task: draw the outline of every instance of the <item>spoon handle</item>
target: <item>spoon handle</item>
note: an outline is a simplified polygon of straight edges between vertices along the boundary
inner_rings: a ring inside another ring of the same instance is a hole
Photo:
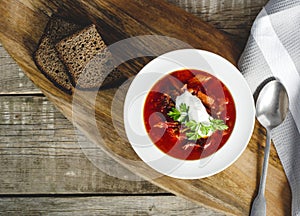
[[[266,201],[264,196],[266,181],[268,165],[270,151],[270,147],[271,139],[270,132],[271,131],[267,130],[267,136],[265,150],[264,155],[264,159],[262,171],[258,193],[252,205],[251,212],[250,216],[265,216],[266,214]]]
[[[262,173],[260,181],[259,193],[260,193],[264,194],[265,190],[266,180],[268,167],[270,151],[271,137],[270,132],[271,131],[267,130],[266,144],[264,154],[264,160],[263,164]]]

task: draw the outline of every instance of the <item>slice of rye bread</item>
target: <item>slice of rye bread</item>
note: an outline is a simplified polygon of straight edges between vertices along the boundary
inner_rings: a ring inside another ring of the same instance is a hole
[[[56,86],[68,94],[72,94],[73,88],[67,69],[61,60],[55,48],[55,44],[63,38],[76,32],[83,28],[82,26],[69,22],[59,17],[53,16],[48,22],[43,35],[40,40],[38,47],[33,56],[36,64],[43,74]]]
[[[65,38],[56,44],[56,48],[59,53],[61,58],[67,67],[71,75],[73,83],[76,83],[76,88],[81,89],[89,90],[90,89],[96,89],[108,87],[113,85],[121,79],[125,77],[117,69],[113,70],[113,59],[111,54],[101,37],[97,30],[95,25],[93,24],[70,36]]]
[[[112,61],[112,55],[107,49],[102,52],[98,54],[89,62],[87,64],[81,73],[79,79],[77,80],[77,84],[79,88],[88,90],[89,89],[104,89],[112,87],[117,86],[120,82],[125,81],[126,77],[116,67],[114,70],[114,65]]]

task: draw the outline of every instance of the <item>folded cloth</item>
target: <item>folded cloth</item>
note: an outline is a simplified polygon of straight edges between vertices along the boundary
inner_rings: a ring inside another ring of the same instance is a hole
[[[252,27],[250,36],[244,51],[238,63],[239,68],[245,77],[253,93],[255,92],[261,83],[271,77],[274,77],[280,80],[286,88],[289,96],[290,104],[290,111],[287,117],[283,123],[272,131],[273,142],[277,151],[290,185],[292,193],[292,215],[300,215],[300,0],[270,0],[257,17]]]

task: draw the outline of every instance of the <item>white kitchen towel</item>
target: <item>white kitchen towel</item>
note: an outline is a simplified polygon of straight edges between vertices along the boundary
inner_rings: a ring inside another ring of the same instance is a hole
[[[292,215],[300,216],[300,0],[270,0],[257,17],[253,24],[247,44],[238,64],[239,68],[245,77],[253,93],[260,87],[261,83],[271,77],[275,77],[283,83],[287,90],[290,102],[290,111],[285,121],[279,126],[272,131],[272,138],[275,146],[291,187],[292,195]]]

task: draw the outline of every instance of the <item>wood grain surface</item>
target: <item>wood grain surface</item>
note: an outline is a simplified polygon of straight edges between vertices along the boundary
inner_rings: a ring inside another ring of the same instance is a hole
[[[154,196],[150,197],[144,196],[112,196],[108,197],[102,196],[93,196],[79,197],[70,196],[66,197],[57,197],[49,199],[48,197],[38,198],[34,197],[30,198],[0,198],[0,215],[19,215],[20,211],[24,215],[51,215],[60,216],[75,215],[88,216],[93,215],[118,216],[120,215],[125,216],[140,215],[144,216],[151,215],[166,215],[179,216],[186,215],[209,216],[219,216],[224,215],[221,213],[213,212],[200,206],[197,206],[190,202],[179,197],[167,196]]]
[[[78,138],[75,133],[74,128],[56,108],[45,97],[35,96],[16,96],[12,97],[4,96],[0,98],[0,120],[1,124],[0,137],[0,159],[1,157],[0,169],[2,173],[6,173],[5,178],[1,178],[0,190],[1,194],[41,194],[54,193],[64,194],[68,193],[109,194],[113,193],[120,194],[149,194],[166,193],[165,191],[146,181],[126,181],[111,177],[100,171],[86,158],[77,142]],[[112,161],[108,161],[107,168],[113,168]],[[116,167],[116,172],[121,172],[120,168]]]
[[[191,199],[207,207],[214,208],[227,214],[234,214],[238,215],[247,213],[249,209],[249,205],[253,196],[256,184],[258,183],[258,177],[260,170],[259,162],[261,161],[262,147],[260,147],[263,140],[259,139],[258,135],[264,133],[256,124],[255,135],[252,139],[248,148],[239,161],[227,170],[216,176],[202,180],[192,181],[176,181],[166,178],[157,179],[152,182],[174,193]],[[11,40],[6,31],[4,34],[2,30],[6,22],[0,24],[1,29],[0,40],[11,54],[23,68],[25,72],[33,81],[37,83],[37,80],[42,80],[46,83],[39,83],[37,84],[51,101],[58,103],[58,101],[69,101],[69,98],[66,97],[59,92],[52,92],[48,90],[52,85],[41,77],[32,62],[30,54],[34,48],[38,40],[39,35],[42,31],[41,29],[37,29],[37,33],[31,35],[26,32],[27,29],[19,31],[12,26],[9,26],[11,33],[17,33]],[[289,190],[277,156],[273,148],[272,153],[270,176],[274,181],[269,186],[272,190],[267,191],[268,202],[272,204],[276,204],[278,209],[272,209],[269,211],[275,215],[283,215],[289,212]],[[16,8],[21,10],[23,14],[26,12],[33,17],[35,13],[42,17],[37,24],[44,25],[47,19],[47,16],[57,9],[56,3],[52,5],[50,3],[51,8],[42,3],[36,2],[34,6],[30,2],[24,1],[20,4],[16,1],[7,1],[11,3],[18,4]],[[149,29],[143,20],[142,24],[145,26],[132,33],[130,28],[136,29],[134,28],[141,27],[141,23],[136,23],[137,20],[144,18],[136,15],[128,18],[126,25],[128,24],[131,27],[124,33],[120,37],[142,34],[146,32],[150,33],[157,32],[167,35],[177,34],[174,32],[169,32],[166,30],[161,30],[159,25],[152,21],[148,24],[153,28]],[[27,95],[31,90],[35,94],[40,94],[38,90],[31,86],[30,82],[25,78],[20,77],[20,80],[23,80],[28,83],[29,87],[27,90],[19,86],[19,90],[15,90],[20,83],[23,84],[22,81],[18,83],[15,81],[16,86],[14,87],[7,85],[0,92],[5,96],[3,100],[5,107],[5,100],[9,101],[6,97],[9,92],[12,94],[23,94],[17,92],[22,92]],[[131,13],[135,12],[129,8],[131,5],[126,6],[119,2],[111,1],[116,5],[110,5],[110,13],[113,13],[112,8],[126,7],[126,12]],[[70,119],[70,107],[57,104],[63,113]],[[223,54],[232,61],[235,61],[241,49],[236,48],[235,54]],[[89,16],[89,20],[95,21],[97,16],[104,18],[108,14],[102,14],[103,11]],[[98,2],[100,6],[91,4],[89,9],[96,7],[108,7],[105,2]],[[109,25],[116,25],[111,23],[107,26],[102,27],[103,23],[97,20],[97,24],[104,29],[112,27]],[[60,156],[56,152],[52,154],[53,158],[53,164]],[[197,40],[192,42],[188,40],[186,41],[190,43],[200,45],[196,48],[201,48],[201,43]],[[44,147],[41,144],[37,149],[37,154],[43,155],[41,151]],[[112,97],[114,90],[106,92],[107,98]],[[194,25],[200,28],[201,26],[201,22],[196,20]],[[63,183],[58,181],[58,183],[52,187],[57,189]],[[170,189],[168,185],[164,185],[166,181],[174,183]],[[154,5],[154,9],[160,10],[162,5]],[[72,191],[72,189],[62,187],[61,191]],[[8,125],[5,118],[0,120],[4,125]],[[22,101],[23,105],[19,105],[20,109],[26,103],[32,104],[33,103]],[[30,147],[28,153],[31,158],[34,154],[34,150],[30,153]],[[9,155],[12,149],[9,150],[2,155]],[[11,143],[13,141],[5,140],[3,144]],[[75,11],[84,14],[89,12],[89,11]],[[188,192],[183,191],[179,188],[182,187],[186,188]],[[120,38],[111,38],[111,43]],[[25,39],[21,42],[25,42],[19,44],[20,37]],[[23,129],[16,129],[16,131],[23,131],[22,133],[26,134]],[[15,148],[19,150],[23,147],[17,145]],[[67,156],[62,153],[61,157],[66,157],[68,158],[72,155]],[[241,181],[234,181],[235,178],[244,179]],[[27,189],[30,191],[33,186],[28,185]],[[228,190],[222,191],[222,187],[228,187]],[[69,8],[65,8],[62,13],[66,13]],[[97,190],[95,186],[94,188],[89,188],[90,191]],[[18,50],[12,45],[17,45],[20,49]],[[46,193],[54,189],[45,189]],[[36,113],[37,111],[32,110],[28,113]],[[10,19],[18,19],[18,15],[17,17],[10,17]],[[21,116],[20,119],[26,119],[26,116]],[[161,190],[154,187],[154,191],[159,191]],[[188,19],[196,19],[187,15]],[[99,119],[103,120],[103,116],[99,115]],[[78,191],[79,188],[74,187],[74,191]],[[22,155],[20,152],[15,154],[23,156],[27,154]],[[179,39],[185,36],[179,34]],[[51,112],[46,112],[46,115],[51,115]],[[53,183],[58,180],[56,179],[52,178]],[[44,132],[48,129],[41,127]],[[20,189],[16,189],[15,193],[21,190],[21,186]],[[19,72],[19,68],[15,74],[16,76]],[[16,117],[15,123],[17,124],[18,118]],[[191,196],[190,197],[192,191],[196,192]],[[202,200],[196,197],[198,194]],[[49,150],[53,149],[50,144]],[[22,175],[22,170],[20,169],[20,175]],[[178,9],[173,8],[177,13]],[[239,38],[246,38],[246,35]],[[1,134],[1,136],[8,137],[8,136]],[[205,24],[203,28],[208,28]],[[23,121],[21,124],[27,125]],[[150,187],[147,183],[145,187]],[[139,185],[136,190],[140,190]],[[257,5],[256,10],[260,9]],[[37,176],[32,179],[36,179],[39,177]],[[174,3],[180,4],[180,1]],[[140,6],[149,6],[141,4]],[[208,47],[214,50],[214,47]],[[7,114],[12,111],[6,111]],[[144,173],[144,170],[139,170],[143,173]],[[40,102],[34,103],[35,104],[40,104]],[[52,153],[46,152],[47,155]],[[249,10],[253,7],[249,6]],[[2,16],[0,20],[4,20]],[[202,41],[203,48],[205,46]],[[18,99],[14,99],[17,103]],[[24,113],[22,109],[20,113]],[[45,133],[45,137],[47,137],[47,133]],[[125,143],[123,147],[127,147]],[[62,159],[62,167],[64,163]],[[24,170],[28,170],[31,168],[27,168]],[[37,187],[37,191],[41,190]],[[63,8],[63,5],[58,6]],[[172,6],[170,11],[173,11]],[[90,186],[90,183],[85,184]],[[8,190],[8,193],[13,192]],[[239,43],[237,47],[241,46]],[[73,142],[71,139],[69,143]],[[136,70],[139,68],[137,65]],[[47,104],[46,107],[51,105]],[[217,47],[222,45],[216,45]],[[187,3],[186,6],[189,8]],[[10,67],[9,65],[5,67]],[[10,80],[15,80],[14,78]],[[99,94],[101,97],[101,92]],[[11,135],[16,136],[16,134]],[[269,203],[270,208],[272,208]]]

